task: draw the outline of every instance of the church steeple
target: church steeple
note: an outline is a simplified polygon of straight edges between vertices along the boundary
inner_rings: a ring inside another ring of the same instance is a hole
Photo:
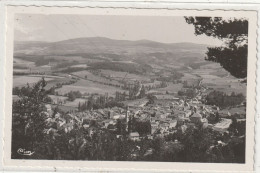
[[[128,106],[126,108],[126,132],[127,130],[129,134],[131,131],[131,122],[132,120]]]

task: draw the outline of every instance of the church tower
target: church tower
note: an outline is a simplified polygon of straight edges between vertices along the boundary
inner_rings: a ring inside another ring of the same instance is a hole
[[[130,113],[128,106],[126,109],[126,118],[125,116],[126,120],[126,131],[129,133],[131,130],[131,119],[132,121]]]

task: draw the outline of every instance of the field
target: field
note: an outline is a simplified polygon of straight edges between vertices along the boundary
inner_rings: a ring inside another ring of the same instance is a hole
[[[61,61],[85,61],[83,60],[85,59],[80,56],[45,56],[44,59],[49,59]]]
[[[122,92],[124,91],[120,88],[112,87],[113,86],[104,85],[90,81],[81,79],[75,83],[71,85],[63,85],[62,88],[57,89],[56,91],[61,95],[63,95],[71,91],[80,91],[82,94],[87,93],[91,94],[91,93],[95,94],[93,93],[103,94],[107,93],[111,96],[115,94],[116,91],[120,91]]]
[[[126,81],[132,80],[133,81],[137,80],[140,81],[144,81],[148,82],[150,81],[149,77],[142,75],[138,75],[131,73],[125,72],[121,72],[109,70],[101,70],[101,73],[104,75],[108,76],[113,79],[121,81],[125,80]]]
[[[13,62],[14,60],[14,66],[18,65],[16,66],[22,66],[23,65],[27,67],[28,65],[31,66],[35,65],[35,63],[31,61],[24,60],[19,58],[14,58]]]
[[[63,96],[49,95],[49,96],[52,100],[54,104],[59,104],[59,102],[63,102],[63,104],[65,100],[66,102],[67,98],[68,97]]]
[[[91,81],[105,84],[108,84],[121,86],[123,84],[121,83],[120,83],[117,81],[111,79],[111,80],[104,77],[103,77],[96,75],[95,75],[90,72],[86,70],[82,71],[80,71],[72,73],[73,75],[78,76],[82,78],[84,78]]]
[[[41,77],[39,76],[14,76],[13,79],[13,87],[19,87],[24,86],[28,83],[29,84],[33,84],[39,81],[40,79],[41,81]],[[56,78],[48,77],[44,79],[47,81],[51,81],[55,79]]]
[[[68,98],[64,96],[49,95],[49,96],[52,100],[53,102],[51,103],[56,104],[57,104],[69,107],[78,107],[78,104],[81,103],[81,104],[88,101],[87,99],[79,98],[77,98],[73,101],[69,101],[67,100]]]
[[[76,99],[72,102],[68,101],[63,105],[73,107],[78,107],[79,103],[83,104],[84,103],[88,101],[87,99],[79,98]]]
[[[237,93],[241,93],[246,96],[246,84],[241,83],[239,80],[233,77],[226,71],[218,64],[216,63],[211,64],[205,65],[200,67],[200,69],[193,70],[192,74],[197,75],[199,75],[202,79],[202,85],[204,85],[215,90],[221,91],[227,93],[225,94],[230,94],[233,92]]]
[[[52,87],[57,85],[55,84],[61,83],[59,84],[64,83],[66,83],[71,81],[72,79],[69,77],[64,77],[62,78],[55,78],[55,80],[48,81],[47,84],[46,89],[50,89]]]
[[[149,93],[155,93],[166,94],[166,92],[171,93],[169,94],[175,93],[173,94],[177,94],[178,91],[182,89],[183,85],[184,84],[179,83],[181,84],[178,84],[168,83],[168,86],[164,88],[153,89],[148,92]]]

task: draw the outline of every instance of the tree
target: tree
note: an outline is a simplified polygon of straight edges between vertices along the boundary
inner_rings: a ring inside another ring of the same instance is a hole
[[[224,108],[230,106],[235,106],[241,104],[245,99],[245,97],[241,94],[236,94],[234,93],[230,95],[224,94],[226,93],[219,91],[215,91],[215,90],[207,94],[206,98],[205,96],[206,104],[220,106],[218,107]]]
[[[69,92],[68,95],[68,100],[70,101],[74,101],[76,98],[76,94],[75,96],[74,92]]]
[[[137,121],[134,123],[135,129],[140,135],[141,136],[148,134],[151,134],[151,125],[150,121]]]
[[[245,78],[247,75],[247,61],[248,39],[248,20],[243,18],[239,19],[229,19],[227,20],[220,17],[185,17],[186,22],[189,24],[193,24],[195,28],[195,35],[200,35],[204,34],[208,36],[217,38],[222,40],[225,42],[225,46],[217,47],[209,47],[206,53],[207,56],[206,59],[207,60],[219,63],[226,70],[235,77],[240,78]]]
[[[144,85],[142,85],[141,88],[139,96],[139,98],[143,98],[145,95],[146,94]]]
[[[117,134],[124,135],[126,134],[126,124],[121,121],[123,120],[118,119],[116,124]]]
[[[150,94],[148,94],[147,97],[148,101],[149,100],[147,104],[154,104],[155,100],[154,102],[155,99],[155,96],[154,96]]]
[[[43,132],[45,125],[46,114],[44,112],[45,106],[44,108],[44,103],[47,97],[46,90],[44,89],[46,85],[46,82],[44,78],[31,87],[29,84],[25,87],[21,88],[18,95],[20,98],[19,100],[13,103],[12,128],[12,157],[22,157],[17,155],[17,149],[22,148],[33,151],[37,148],[38,144],[42,141],[44,135]]]

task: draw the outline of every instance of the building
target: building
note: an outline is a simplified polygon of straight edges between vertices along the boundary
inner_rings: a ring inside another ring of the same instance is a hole
[[[225,118],[221,119],[221,121],[213,126],[212,129],[219,132],[223,132],[222,133],[227,131],[231,124],[232,124],[232,120],[230,119],[223,119]]]
[[[129,133],[129,138],[134,141],[136,141],[140,140],[140,137],[138,132],[133,132]]]
[[[185,117],[187,118],[191,116],[192,115],[192,111],[190,110],[186,110],[185,113]]]
[[[114,121],[110,119],[107,119],[103,121],[103,125],[106,129],[110,123],[111,124],[114,125]]]
[[[169,128],[175,128],[177,125],[177,120],[173,120],[169,121]]]
[[[45,106],[45,110],[48,114],[49,116],[52,115],[53,111],[52,110],[51,105],[47,104]]]
[[[202,117],[202,115],[198,113],[194,113],[190,118],[191,122],[197,124],[197,123],[201,123]]]
[[[164,105],[166,101],[167,102],[170,102],[179,101],[179,98],[176,97],[172,95],[165,95],[161,94],[159,95],[155,95],[154,94],[155,98],[154,100],[156,104],[160,104]]]
[[[181,130],[183,134],[187,129],[188,128],[187,125],[183,125],[181,127],[180,125],[180,130]]]
[[[160,129],[162,133],[166,132],[169,128],[169,123],[163,123],[161,124],[160,125]]]
[[[158,127],[158,124],[154,122],[152,122],[151,125],[151,134],[154,134]]]

